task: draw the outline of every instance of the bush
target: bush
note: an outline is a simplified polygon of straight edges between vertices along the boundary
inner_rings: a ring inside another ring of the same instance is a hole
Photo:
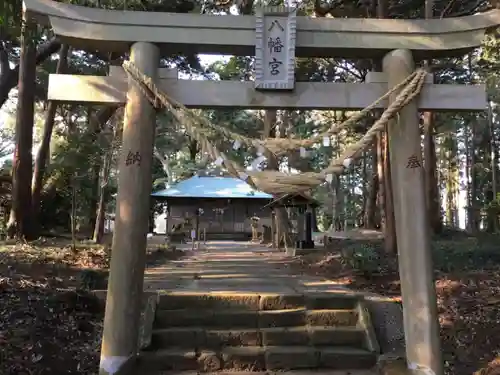
[[[344,265],[357,270],[363,275],[367,276],[381,272],[383,268],[381,262],[381,258],[379,254],[379,250],[376,244],[365,243],[356,247],[352,246],[343,249],[341,256],[341,263]]]
[[[496,268],[500,265],[500,235],[483,233],[476,237],[465,236],[461,233],[443,238],[435,239],[431,242],[431,248],[433,259],[433,265],[435,270],[446,273],[475,270],[488,270]],[[383,243],[374,241],[355,241],[349,242],[345,241],[341,249],[341,261],[343,265],[358,271],[361,275],[368,276],[385,272],[397,272],[397,256],[387,255],[383,249]]]
[[[500,265],[500,236],[496,235],[482,235],[478,237],[471,237],[464,239],[453,241],[436,241],[432,243],[433,260],[435,269],[446,272],[466,271],[472,269],[488,269]]]

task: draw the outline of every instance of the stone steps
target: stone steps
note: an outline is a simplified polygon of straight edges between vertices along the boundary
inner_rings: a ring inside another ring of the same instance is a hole
[[[205,350],[199,351],[176,349],[164,349],[141,353],[138,360],[142,371],[183,371],[190,370],[204,372],[211,372],[224,370],[243,371],[280,371],[302,369],[321,369],[344,370],[370,369],[375,366],[377,359],[376,354],[366,350],[347,347],[328,347],[294,346],[241,346],[237,347],[225,347],[218,350]]]
[[[222,329],[227,328],[259,328],[288,327],[308,325],[317,326],[348,326],[355,325],[359,318],[359,313],[354,309],[346,309],[334,310],[330,309],[320,310],[292,309],[261,311],[236,310],[195,310],[184,309],[180,310],[156,310],[155,327],[161,328],[199,326]]]
[[[308,295],[295,294],[205,293],[174,292],[162,294],[158,297],[150,338],[150,344],[139,356],[139,369],[149,374],[158,374],[164,371],[187,371],[210,372],[233,371],[284,371],[300,369],[357,370],[370,370],[375,366],[379,352],[377,340],[373,334],[370,320],[363,305],[363,299],[354,293],[320,293]]]
[[[291,294],[282,294],[234,293],[214,292],[210,293],[196,292],[171,292],[169,293],[160,294],[158,301],[157,308],[159,310],[198,309],[220,309],[235,308],[252,311],[261,311],[291,309],[304,308],[311,310],[324,309],[345,309],[354,308],[361,297],[355,293],[341,292],[335,293]]]
[[[281,327],[254,329],[209,329],[198,327],[181,327],[158,329],[152,330],[152,348],[159,349],[171,347],[196,350],[202,348],[210,349],[235,346],[276,346],[287,345],[291,346],[302,345],[322,346],[337,345],[347,345],[357,347],[365,347],[365,333],[364,329],[356,327],[306,326],[299,327]]]
[[[213,372],[204,372],[203,375],[380,375],[379,372],[372,370],[332,370],[328,369],[326,370],[292,370],[284,372],[282,371],[234,371],[228,370]],[[173,371],[165,370],[167,371],[155,372],[150,373],[156,375],[158,374],[163,375],[200,375],[199,371],[188,370],[184,371]]]

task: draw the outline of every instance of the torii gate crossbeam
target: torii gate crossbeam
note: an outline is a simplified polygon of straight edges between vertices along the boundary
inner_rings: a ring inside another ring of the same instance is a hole
[[[111,11],[66,4],[48,0],[24,0],[24,7],[28,14],[35,17],[38,22],[52,27],[61,40],[81,49],[128,53],[131,43],[144,41],[158,44],[162,55],[177,53],[200,53],[251,56],[255,55],[255,18],[251,16],[226,16],[128,11]],[[382,58],[389,50],[411,49],[416,60],[463,54],[480,45],[487,30],[495,28],[500,22],[500,10],[493,10],[483,14],[456,18],[417,20],[373,19],[348,19],[297,17],[297,30],[296,57]]]
[[[277,109],[359,110],[365,108],[382,96],[387,90],[387,79],[383,73],[369,73],[366,78],[366,83],[338,83],[296,82],[294,92],[261,92],[254,89],[253,82],[193,80],[178,80],[176,69],[160,69],[159,74],[165,75],[159,81],[159,87],[168,95],[188,108]],[[50,74],[49,81],[48,100],[67,102],[122,104],[126,102],[127,79],[124,72],[120,73],[113,66],[109,76],[90,76],[55,74]],[[423,111],[484,111],[486,107],[486,85],[433,84],[430,74],[418,100],[418,108]],[[378,104],[378,108],[387,108],[387,101]]]

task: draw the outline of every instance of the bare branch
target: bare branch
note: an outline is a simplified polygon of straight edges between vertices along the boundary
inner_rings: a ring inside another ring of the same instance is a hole
[[[19,73],[19,64],[14,69],[10,69],[4,74],[0,75],[0,108],[7,100],[10,92],[13,88],[17,86]],[[38,65],[44,61],[53,54],[57,52],[60,48],[61,44],[59,40],[54,37],[46,43],[39,48],[36,53],[36,64]]]
[[[453,6],[455,4],[456,0],[450,0],[446,6],[441,13],[441,14],[439,18],[444,18]]]
[[[3,42],[0,42],[0,79],[10,71],[9,60],[8,54],[6,50],[5,46]]]

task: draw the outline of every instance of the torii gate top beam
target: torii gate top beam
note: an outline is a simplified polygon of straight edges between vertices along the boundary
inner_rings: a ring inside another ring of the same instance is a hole
[[[55,33],[64,41],[78,48],[108,52],[128,52],[131,44],[139,41],[157,43],[164,54],[179,53],[208,53],[253,56],[255,52],[255,16],[222,16],[132,11],[114,11],[64,4],[49,0],[24,0],[24,8],[28,15],[36,18],[38,22],[52,27]],[[296,57],[338,57],[373,58],[380,57],[389,51],[402,48],[412,50],[416,59],[426,59],[463,54],[480,45],[486,31],[500,25],[500,9],[476,15],[454,18],[423,20],[345,19],[297,17],[297,32]]]

